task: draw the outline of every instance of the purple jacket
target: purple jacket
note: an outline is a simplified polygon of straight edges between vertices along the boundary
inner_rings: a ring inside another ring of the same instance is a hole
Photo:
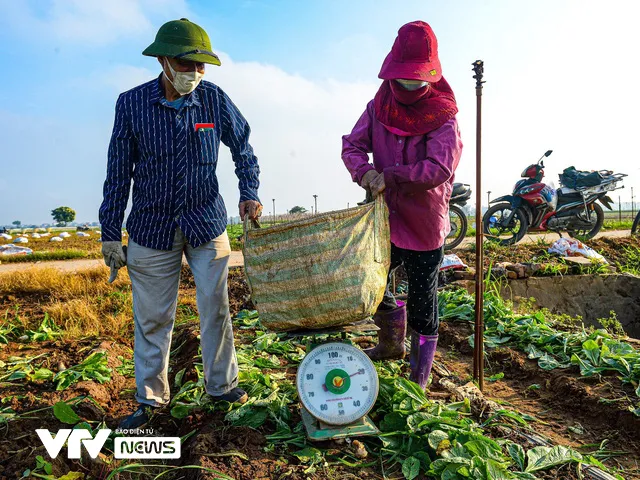
[[[418,251],[434,250],[442,246],[450,230],[448,203],[451,195],[455,172],[461,156],[462,144],[456,118],[451,119],[441,127],[422,136],[403,137],[391,133],[376,119],[372,100],[350,134],[343,136],[342,158],[354,181],[360,183],[362,176],[369,170],[374,168],[379,172],[383,172],[386,186],[385,199],[389,208],[391,236],[391,242],[398,247]],[[373,166],[369,164],[368,153],[373,153]]]

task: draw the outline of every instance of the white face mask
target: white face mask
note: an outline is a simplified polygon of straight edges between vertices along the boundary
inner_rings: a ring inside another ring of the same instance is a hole
[[[417,90],[430,84],[428,83],[430,82],[416,80],[396,79],[396,82],[401,85],[404,89],[411,91]]]
[[[198,86],[204,75],[204,73],[200,73],[197,69],[189,72],[176,72],[172,67],[168,59],[167,58],[166,63],[172,75],[173,79],[172,81],[163,70],[165,77],[173,86],[180,95],[185,95],[191,93]]]

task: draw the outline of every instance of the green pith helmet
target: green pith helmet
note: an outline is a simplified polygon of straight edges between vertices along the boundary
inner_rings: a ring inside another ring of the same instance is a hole
[[[204,29],[184,17],[179,20],[169,21],[160,27],[153,43],[143,51],[143,55],[156,57],[163,56],[217,65],[221,65],[219,58],[212,50],[209,37]]]

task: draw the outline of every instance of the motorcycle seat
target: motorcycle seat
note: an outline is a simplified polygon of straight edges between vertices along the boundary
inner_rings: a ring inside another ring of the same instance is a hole
[[[454,197],[465,194],[466,193],[470,190],[469,186],[462,183],[454,183],[452,192],[451,196]]]

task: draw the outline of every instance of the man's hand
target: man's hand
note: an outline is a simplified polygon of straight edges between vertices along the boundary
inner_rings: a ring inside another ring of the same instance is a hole
[[[370,185],[373,180],[379,175],[377,171],[373,169],[371,169],[364,174],[361,179],[360,186],[365,189],[370,189]]]
[[[256,220],[260,217],[262,213],[263,207],[259,202],[250,200],[239,203],[239,211],[241,219],[243,222],[247,214],[250,220]]]
[[[384,191],[386,187],[384,179],[384,174],[378,174],[378,176],[371,181],[369,185],[370,190],[374,198]]]
[[[118,270],[126,265],[126,247],[123,247],[121,241],[107,241],[102,243],[102,252],[104,259],[106,265],[111,268],[111,274],[108,281],[111,283],[116,279]]]

